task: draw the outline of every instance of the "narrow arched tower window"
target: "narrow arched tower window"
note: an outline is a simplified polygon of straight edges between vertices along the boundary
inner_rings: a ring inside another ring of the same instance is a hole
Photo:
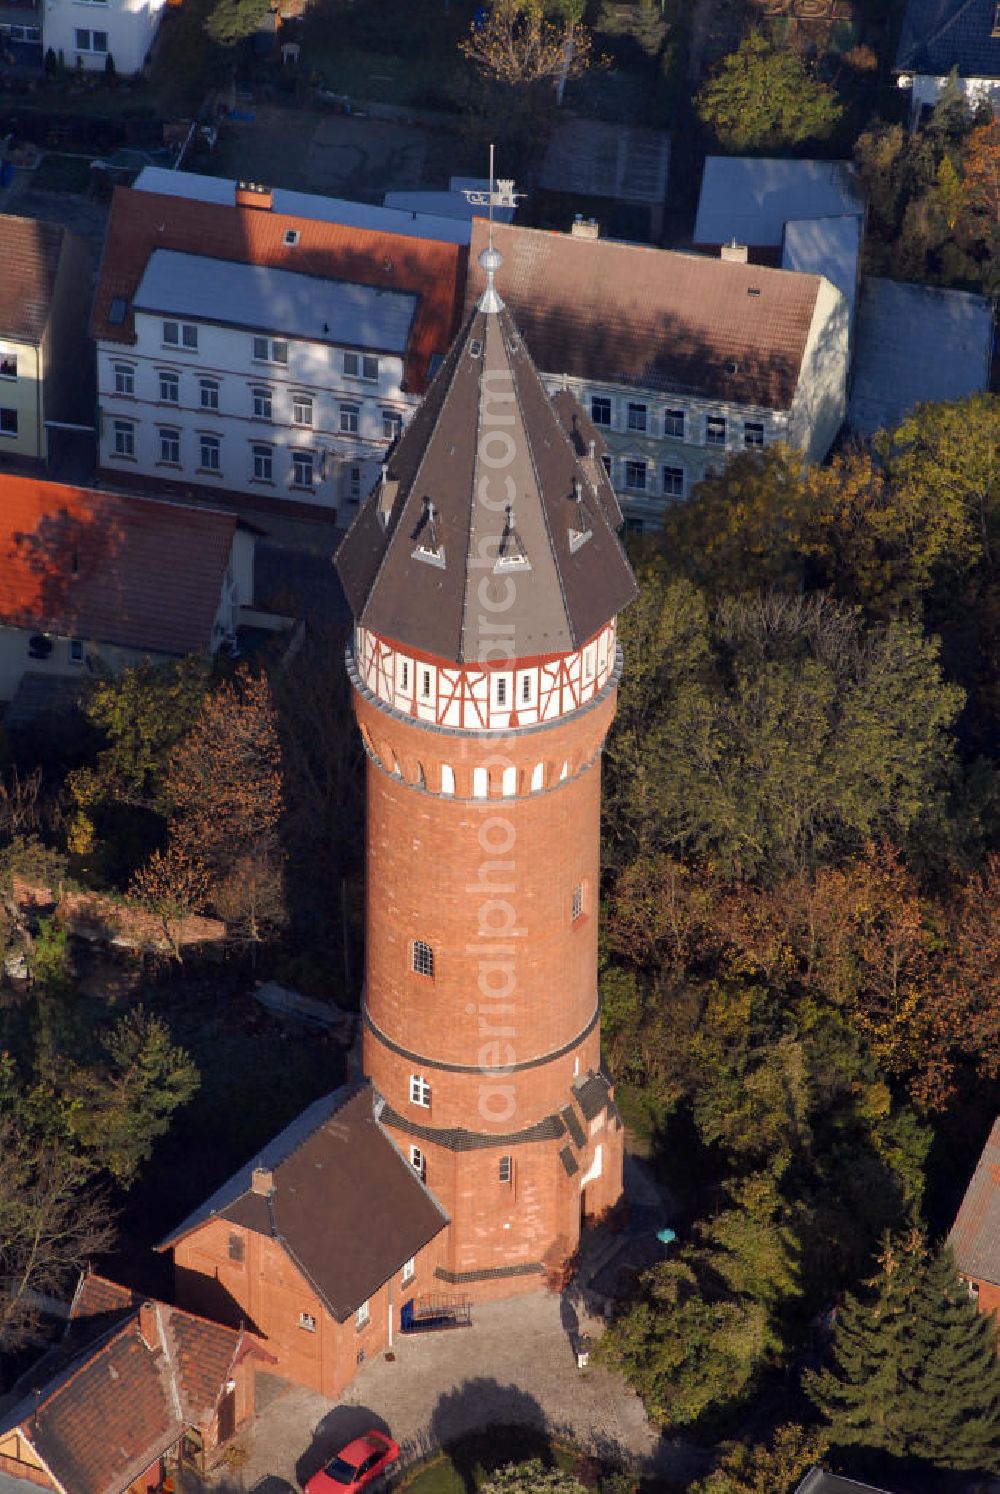
[[[424,976],[433,977],[434,971],[434,959],[432,946],[423,941],[415,939],[412,949],[412,967],[415,972]]]

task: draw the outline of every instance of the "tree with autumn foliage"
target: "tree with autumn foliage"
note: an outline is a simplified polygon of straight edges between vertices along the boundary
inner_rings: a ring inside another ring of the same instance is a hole
[[[166,849],[156,854],[134,880],[134,889],[156,909],[172,914],[209,907],[225,920],[235,937],[254,945],[284,922],[283,875],[284,857],[278,832],[284,810],[280,739],[272,691],[267,678],[242,665],[233,681],[223,681],[204,698],[199,717],[171,754],[166,789],[172,807]]]
[[[541,83],[582,76],[592,64],[592,37],[582,18],[585,7],[581,0],[494,0],[489,13],[473,23],[468,37],[459,44],[459,49],[482,76],[512,88],[525,89]]]

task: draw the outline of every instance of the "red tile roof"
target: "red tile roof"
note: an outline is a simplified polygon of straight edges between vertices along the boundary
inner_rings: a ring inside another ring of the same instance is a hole
[[[0,624],[174,655],[208,649],[237,521],[233,514],[131,496],[69,487],[32,478],[0,475]]]
[[[41,341],[47,322],[65,231],[61,226],[32,219],[2,215],[0,219],[0,264],[4,268],[0,280],[0,337],[37,343]]]
[[[132,1289],[116,1283],[93,1272],[88,1271],[81,1276],[70,1310],[70,1321],[75,1322],[106,1315],[126,1312],[138,1303],[139,1298]]]
[[[993,1126],[966,1192],[948,1238],[958,1269],[972,1279],[1000,1285],[1000,1116]]]
[[[225,205],[121,188],[115,191],[91,323],[93,338],[128,343],[135,341],[132,301],[153,250],[160,248],[412,293],[419,299],[405,362],[404,378],[407,388],[418,393],[426,387],[431,357],[446,354],[458,326],[464,287],[467,250],[462,246],[351,227],[274,212],[266,208]],[[125,320],[116,326],[108,320],[113,299],[122,298],[126,304]],[[299,236],[294,247],[284,243],[287,230],[296,230]]]
[[[587,380],[674,392],[777,409],[788,409],[795,393],[820,285],[819,276],[736,263],[609,240],[591,240],[566,234],[495,223],[492,237],[504,260],[496,276],[497,290],[511,311],[537,367],[551,376],[564,373]],[[477,258],[487,242],[488,224],[479,218],[473,222],[466,301],[467,313],[481,294],[486,280]]]
[[[73,1314],[84,1293],[91,1304],[109,1303],[131,1296],[134,1306],[127,1320],[31,1396],[31,1412],[13,1420],[69,1494],[120,1494],[190,1427],[206,1428],[214,1417],[221,1394],[236,1362],[250,1352],[273,1364],[273,1360],[255,1338],[241,1330],[224,1327],[162,1303],[140,1304],[129,1291],[99,1277],[86,1277],[78,1292]],[[141,1312],[147,1314],[147,1339],[140,1330]]]

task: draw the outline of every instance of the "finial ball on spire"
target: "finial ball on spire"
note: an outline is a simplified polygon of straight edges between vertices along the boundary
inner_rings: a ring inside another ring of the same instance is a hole
[[[482,251],[479,257],[479,262],[483,270],[488,276],[496,274],[503,262],[503,258],[499,250],[491,246]]]

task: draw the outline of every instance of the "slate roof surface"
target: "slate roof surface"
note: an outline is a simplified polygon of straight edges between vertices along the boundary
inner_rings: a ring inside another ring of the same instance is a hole
[[[91,321],[93,338],[132,344],[135,340],[132,302],[154,250],[162,248],[217,260],[284,270],[417,296],[417,306],[404,364],[405,387],[419,392],[426,386],[431,358],[447,349],[457,325],[467,252],[459,245],[348,226],[260,207],[244,207],[119,187],[114,195]],[[125,302],[123,320],[117,324],[108,319],[115,298]],[[287,230],[299,232],[295,246],[284,243]]]
[[[445,1227],[448,1219],[376,1120],[371,1086],[365,1084],[351,1094],[343,1089],[313,1104],[160,1245],[164,1249],[215,1216],[278,1239],[339,1322],[344,1320]],[[253,1193],[251,1179],[255,1165],[272,1169],[274,1187],[269,1198]]]
[[[635,581],[613,528],[619,513],[600,463],[579,457],[509,314],[474,309],[425,398],[388,458],[388,484],[398,483],[385,524],[380,516],[381,484],[362,506],[334,559],[356,622],[382,635],[451,662],[480,662],[489,656],[480,623],[487,610],[504,610],[505,646],[516,659],[573,651],[635,597]],[[582,544],[573,540],[573,532],[590,535]],[[520,565],[504,559],[517,554],[525,559]],[[505,471],[496,471],[501,447]]]
[[[214,510],[61,485],[32,477],[0,475],[0,624],[171,654],[208,649],[237,522],[235,516]]]
[[[848,426],[863,435],[898,424],[919,402],[953,401],[988,388],[993,334],[993,309],[989,299],[969,293],[867,276],[862,282],[857,312],[853,378],[848,413]]]
[[[603,1075],[591,1073],[581,1082],[574,1085],[574,1095],[581,1111],[587,1121],[595,1119],[609,1105],[610,1093],[608,1081]]]
[[[133,301],[136,310],[205,320],[334,345],[344,345],[402,355],[406,350],[417,302],[416,295],[256,265],[245,265],[172,250],[153,250]]]
[[[959,1270],[973,1279],[1000,1285],[1000,1116],[994,1124],[967,1189],[948,1238]]]
[[[41,341],[49,317],[50,305],[65,233],[61,226],[37,220],[9,215],[0,215],[0,264],[4,268],[0,280],[0,339],[37,343]]]
[[[1000,36],[992,35],[995,13],[995,0],[909,0],[903,19],[894,67],[897,72],[910,72],[945,77],[955,66],[962,77],[1000,78]]]
[[[697,244],[720,245],[735,238],[737,243],[753,247],[780,247],[786,223],[792,220],[864,215],[864,199],[852,164],[845,161],[798,160],[771,158],[709,156],[705,161],[693,240]]]
[[[810,1470],[796,1490],[796,1494],[887,1494],[887,1491],[834,1474],[817,1467]]]
[[[262,1352],[246,1335],[158,1302],[152,1305],[157,1330],[148,1344],[140,1332],[138,1306],[97,1345],[85,1350],[70,1368],[45,1384],[0,1429],[18,1425],[62,1485],[73,1494],[120,1494],[191,1426],[204,1426],[214,1413],[222,1389],[243,1346]],[[88,1277],[83,1286],[84,1305],[109,1304],[121,1298],[112,1284]]]
[[[607,240],[590,240],[542,230],[495,225],[493,241],[504,257],[495,284],[520,329],[535,364],[548,375],[567,374],[600,384],[619,384],[737,402],[763,408],[789,409],[796,389],[820,285],[819,277]],[[474,221],[466,296],[467,312],[483,291],[485,278],[477,257],[487,244],[487,223]]]

